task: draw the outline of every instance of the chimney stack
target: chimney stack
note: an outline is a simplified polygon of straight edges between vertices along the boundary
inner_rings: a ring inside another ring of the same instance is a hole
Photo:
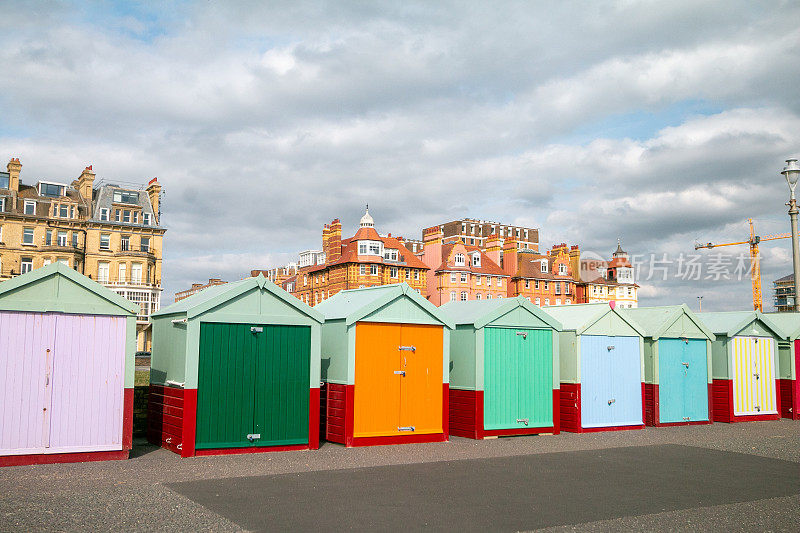
[[[490,259],[499,266],[502,264],[503,242],[496,233],[492,233],[492,235],[487,239],[484,252],[487,256]]]
[[[77,189],[81,197],[88,201],[91,205],[92,197],[93,182],[96,175],[93,171],[92,165],[88,165],[82,172],[78,179],[72,185]]]
[[[341,256],[341,246],[342,248],[341,240],[342,228],[340,220],[337,218],[332,221],[330,225],[328,244],[328,250],[326,250],[326,262],[330,263],[338,260]]]
[[[7,165],[7,171],[9,174],[9,190],[15,192],[19,193],[19,177],[22,166],[18,158],[12,158]]]
[[[160,184],[158,183],[157,178],[153,178],[148,184],[146,190],[152,207],[156,225],[160,225],[160,218],[159,214],[160,206],[160,193],[162,188]]]
[[[503,262],[502,267],[505,272],[511,276],[516,275],[518,266],[518,246],[517,241],[512,237],[508,237],[503,244]]]

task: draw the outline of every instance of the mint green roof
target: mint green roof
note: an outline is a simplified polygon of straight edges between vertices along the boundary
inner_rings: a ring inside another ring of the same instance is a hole
[[[722,334],[731,337],[739,333],[753,321],[759,321],[770,330],[779,338],[785,338],[788,336],[782,328],[765,315],[757,311],[733,311],[731,312],[705,312],[698,315],[702,322],[716,335]]]
[[[51,312],[106,314],[116,308],[123,314],[137,314],[140,309],[138,305],[58,261],[0,283],[0,309]],[[82,288],[96,295],[97,299],[92,303],[81,290]],[[60,279],[68,280],[72,285],[61,285]],[[80,288],[77,293],[75,290],[68,291],[76,286]],[[48,284],[48,280],[54,280],[54,284]]]
[[[559,322],[523,297],[519,297],[486,300],[452,301],[441,305],[440,310],[451,318],[456,325],[467,324],[473,324],[476,329],[483,327],[516,308],[522,307],[551,327],[559,331],[563,328]]]
[[[607,303],[591,303],[587,304],[576,304],[557,306],[546,306],[542,309],[562,324],[563,330],[574,330],[578,336],[589,327],[609,313],[613,313],[617,315],[633,329],[642,336],[644,335],[641,329],[636,323],[622,315]]]
[[[628,317],[640,326],[645,336],[657,339],[677,320],[680,315],[686,315],[702,332],[710,340],[716,340],[713,332],[684,304],[680,305],[645,307],[620,309],[621,314]]]
[[[352,324],[392,302],[397,299],[405,297],[410,299],[419,306],[429,315],[437,321],[447,326],[451,329],[455,327],[451,319],[438,308],[404,282],[404,283],[341,291],[317,305],[313,308],[323,314],[326,320],[344,319],[347,325]]]
[[[800,313],[786,312],[782,313],[771,313],[764,315],[770,320],[783,330],[786,335],[788,340],[792,340],[800,338]]]
[[[238,296],[256,288],[265,290],[273,295],[319,323],[324,322],[324,317],[317,311],[266,279],[262,274],[257,277],[247,278],[237,281],[214,286],[204,289],[196,294],[161,309],[152,315],[154,317],[178,314],[185,314],[187,318],[192,318],[208,311]]]

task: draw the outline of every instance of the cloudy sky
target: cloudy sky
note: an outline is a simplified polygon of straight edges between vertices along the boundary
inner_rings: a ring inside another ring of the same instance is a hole
[[[0,158],[20,157],[23,181],[72,180],[90,163],[100,179],[144,183],[156,175],[165,187],[162,222],[168,229],[164,243],[164,303],[171,302],[173,293],[212,276],[238,280],[252,268],[276,266],[294,258],[298,250],[321,247],[321,225],[339,216],[347,236],[353,233],[367,202],[379,231],[419,238],[421,228],[465,216],[539,227],[543,246],[566,242],[608,257],[619,236],[629,253],[673,261],[694,254],[693,242],[745,240],[750,216],[761,235],[788,231],[787,188],[780,173],[786,159],[800,154],[800,3],[778,1],[458,2],[211,2],[140,3],[3,2],[0,31]],[[750,282],[734,278],[740,247],[723,249],[730,258],[703,257],[702,280],[681,279],[673,262],[666,281],[644,269],[640,274],[641,305],[688,302],[703,294],[703,309],[743,309],[751,304]],[[785,239],[762,246],[765,295],[769,295],[772,280],[791,271],[791,244]],[[728,260],[732,279],[704,279]]]

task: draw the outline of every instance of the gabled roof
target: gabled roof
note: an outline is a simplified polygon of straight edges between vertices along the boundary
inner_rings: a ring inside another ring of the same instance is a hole
[[[317,305],[314,309],[323,314],[326,320],[345,319],[347,325],[351,325],[398,298],[408,297],[435,319],[451,329],[455,327],[451,319],[438,308],[410,287],[407,283],[404,283],[341,291]]]
[[[0,301],[5,297],[13,297],[11,293],[45,278],[59,276],[66,278],[112,304],[132,314],[137,314],[140,310],[139,306],[115,292],[59,262],[55,262],[0,283]],[[52,307],[47,310],[59,311],[59,301],[54,301]]]
[[[316,321],[320,323],[324,322],[324,317],[317,311],[298,299],[292,296],[282,289],[262,276],[247,278],[234,282],[209,287],[189,297],[179,301],[158,311],[151,316],[155,317],[176,314],[186,314],[186,318],[192,318],[204,313],[238,296],[256,288],[265,290],[284,302]]]
[[[574,330],[578,336],[586,330],[609,313],[614,313],[622,320],[638,333],[643,336],[645,335],[641,327],[632,320],[613,308],[607,303],[593,303],[589,304],[577,304],[557,306],[544,306],[544,311],[552,316],[562,324],[563,330]]]
[[[374,263],[400,267],[423,269],[428,270],[427,266],[397,239],[393,237],[382,237],[372,228],[360,228],[354,237],[342,240],[342,246],[341,257],[333,261],[329,261],[322,265],[315,265],[299,269],[299,273],[310,273],[322,271],[332,266],[349,263],[370,264]],[[386,260],[381,256],[364,256],[360,259],[358,253],[358,239],[366,239],[383,241],[385,249],[397,249],[399,254],[403,256],[403,260],[394,261]]]
[[[765,315],[757,311],[734,311],[730,312],[705,312],[700,314],[699,317],[712,332],[716,334],[722,334],[728,336],[733,336],[739,333],[748,325],[754,321],[758,320],[774,333],[778,338],[787,338],[788,334],[778,325]]]
[[[787,340],[792,340],[800,338],[800,313],[788,312],[783,312],[781,313],[770,313],[765,315],[770,320],[783,330],[786,335]]]
[[[541,310],[538,306],[533,305],[525,297],[519,297],[487,300],[453,301],[446,303],[440,307],[441,311],[450,316],[456,325],[465,324],[473,324],[476,329],[480,329],[520,306],[559,332],[562,328],[560,323],[550,315]]]
[[[445,271],[462,271],[499,276],[507,276],[509,275],[476,246],[464,244],[461,240],[454,242],[448,242],[441,247],[441,263],[439,267],[435,269],[436,272]],[[463,266],[448,265],[449,260],[456,247],[462,247],[467,255],[478,253],[481,258],[480,267],[473,266],[471,261]]]
[[[683,305],[646,307],[626,309],[620,309],[620,314],[629,316],[632,320],[638,324],[647,336],[656,340],[678,319],[680,315],[685,315],[706,335],[709,340],[716,340],[713,333],[684,303]]]

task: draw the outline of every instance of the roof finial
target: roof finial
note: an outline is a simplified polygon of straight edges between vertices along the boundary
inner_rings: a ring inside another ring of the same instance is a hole
[[[374,227],[374,221],[372,217],[370,216],[368,208],[368,204],[366,204],[366,210],[365,215],[361,218],[360,223],[360,227]]]

